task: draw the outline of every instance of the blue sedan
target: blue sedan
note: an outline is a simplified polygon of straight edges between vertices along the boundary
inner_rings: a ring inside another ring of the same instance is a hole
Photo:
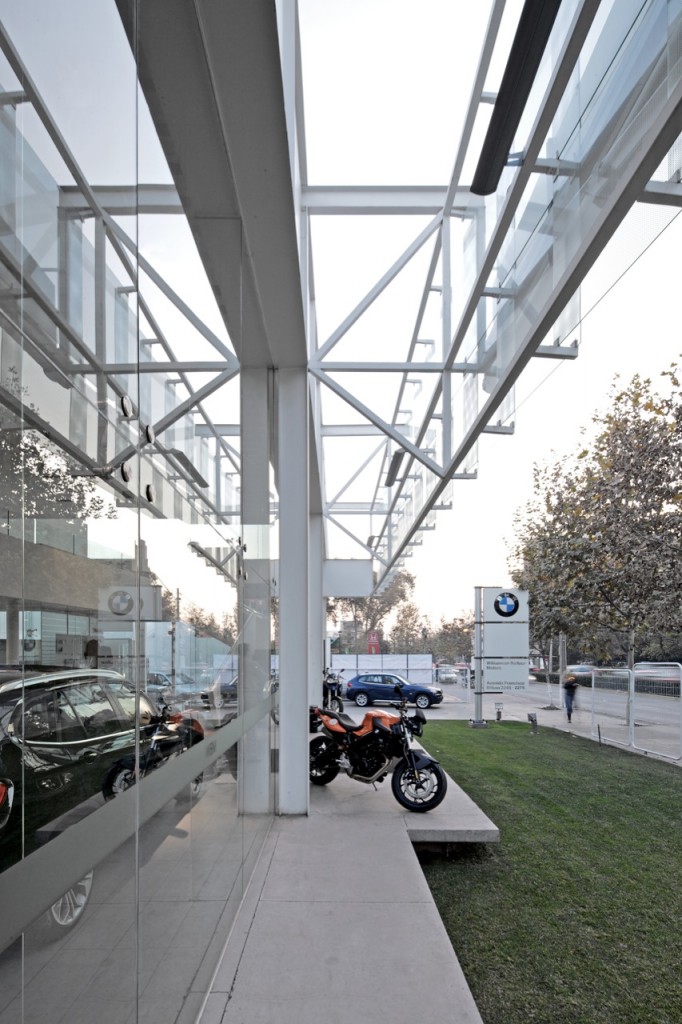
[[[356,705],[363,707],[378,701],[393,701],[404,699],[422,709],[427,708],[431,705],[440,703],[443,699],[443,691],[438,687],[414,684],[398,674],[381,672],[383,673],[365,673],[357,675],[348,682],[345,695],[346,699],[354,701]]]

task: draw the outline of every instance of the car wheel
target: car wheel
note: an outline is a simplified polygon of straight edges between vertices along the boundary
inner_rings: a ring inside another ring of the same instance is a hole
[[[110,770],[105,777],[102,788],[103,796],[108,800],[112,799],[125,791],[135,785],[136,779],[134,761],[131,763],[115,764]]]
[[[53,941],[64,935],[76,925],[82,916],[89,900],[93,882],[94,872],[90,871],[75,885],[60,897],[39,920],[37,924],[38,936],[46,941]]]
[[[421,709],[426,709],[431,706],[431,701],[429,696],[425,694],[419,694],[415,701],[416,706]]]
[[[354,699],[357,706],[361,707],[365,707],[370,703],[368,695],[365,692],[361,691],[355,695]]]

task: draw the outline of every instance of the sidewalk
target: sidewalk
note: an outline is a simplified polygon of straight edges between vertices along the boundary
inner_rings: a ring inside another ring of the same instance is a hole
[[[428,814],[407,813],[396,803],[387,780],[375,789],[340,776],[327,787],[312,787],[310,817],[280,817],[274,823],[215,976],[199,1024],[342,1024],[350,1015],[364,1024],[412,1024],[426,1015],[437,1024],[481,1024],[481,1019],[426,882],[412,842],[498,842],[499,830],[451,779],[443,805]]]

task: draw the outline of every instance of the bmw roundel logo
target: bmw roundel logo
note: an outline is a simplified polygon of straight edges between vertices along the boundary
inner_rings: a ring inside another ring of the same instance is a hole
[[[506,618],[514,615],[519,610],[519,600],[512,592],[502,592],[497,597],[494,602],[495,611],[501,616]]]
[[[108,600],[108,607],[113,614],[119,616],[128,615],[133,610],[134,604],[134,600],[130,593],[124,590],[117,590],[112,593]]]

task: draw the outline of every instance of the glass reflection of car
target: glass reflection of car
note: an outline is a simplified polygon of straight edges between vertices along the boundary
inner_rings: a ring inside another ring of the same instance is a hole
[[[172,674],[164,672],[150,672],[147,677],[147,694],[157,705],[174,701],[180,698],[187,698],[196,697],[199,686],[195,679],[182,672],[176,673],[174,688]]]
[[[353,701],[360,707],[380,701],[394,701],[401,698],[423,709],[443,701],[443,690],[439,687],[411,683],[399,674],[382,672],[383,673],[365,673],[357,675],[348,682],[346,689],[346,698]],[[399,687],[400,695],[396,692],[396,687]]]
[[[238,698],[238,676],[227,670],[218,670],[214,675],[210,685],[201,691],[200,698],[206,709],[220,709],[227,704],[236,702]]]
[[[22,677],[18,671],[12,680],[5,674],[0,686],[0,871],[32,851],[45,840],[40,831],[50,821],[65,814],[101,792],[103,778],[111,765],[125,753],[135,752],[136,693],[123,677],[112,671],[84,669]],[[145,695],[139,695],[141,741],[146,742],[147,728],[157,710]]]

